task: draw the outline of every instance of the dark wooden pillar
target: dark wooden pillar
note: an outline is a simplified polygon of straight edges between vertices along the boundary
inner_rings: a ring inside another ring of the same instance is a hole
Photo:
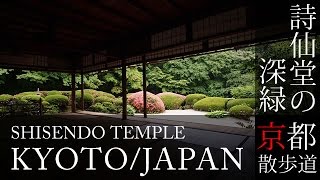
[[[83,112],[85,108],[84,105],[84,75],[82,70],[81,73],[81,109]]]
[[[143,97],[144,113],[144,118],[147,118],[147,95],[146,91],[147,93],[146,88],[147,88],[146,83],[146,64],[145,57],[143,57]]]
[[[76,93],[75,95],[76,91],[76,87],[75,83],[76,84],[75,74],[74,71],[71,75],[71,104],[72,112],[76,112]]]
[[[126,71],[126,67],[125,60],[122,60],[122,101],[123,99],[122,108],[122,119],[125,120],[127,119],[127,90],[126,88],[127,84]]]

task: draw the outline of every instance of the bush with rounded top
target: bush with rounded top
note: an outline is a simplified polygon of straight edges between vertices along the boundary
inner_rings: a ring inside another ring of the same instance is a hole
[[[13,96],[8,94],[4,94],[0,95],[0,104],[3,103],[1,104],[6,104],[7,103],[13,99]]]
[[[84,93],[84,108],[86,109],[90,107],[93,104],[94,100],[94,99],[92,95],[88,93]],[[81,106],[81,92],[76,92],[76,97],[77,107],[80,108]]]
[[[94,100],[96,104],[97,103],[109,102],[113,103],[114,102],[114,98],[112,98],[108,96],[101,96],[99,97],[98,97]]]
[[[255,98],[245,98],[241,99],[233,99],[228,101],[227,105],[227,109],[229,109],[234,106],[243,104],[247,105],[252,108],[255,109],[255,102],[256,102]]]
[[[49,95],[45,98],[45,102],[46,101],[51,105],[55,105],[62,111],[66,110],[68,105],[69,101],[68,97],[63,95],[60,95],[56,94],[58,95]]]
[[[30,102],[35,103],[36,103],[40,102],[40,98],[41,98],[43,102],[43,98],[39,95],[26,95],[21,98],[22,101],[26,101],[30,103]]]
[[[163,101],[157,96],[149,92],[147,92],[147,105],[146,105],[148,114],[149,113],[159,113],[164,112],[165,108]],[[140,91],[130,95],[128,98],[128,103],[134,107],[137,111],[138,112],[142,113],[144,108],[143,101],[143,93],[144,92]]]
[[[252,108],[246,105],[242,104],[243,105],[238,105],[234,106],[229,109],[230,115],[231,116],[238,118],[245,119],[249,119],[251,115],[252,116],[254,111],[253,110]]]
[[[231,93],[232,97],[237,98],[254,98],[255,96],[255,87],[253,86],[239,86],[241,87],[236,87],[232,89],[231,88]]]
[[[188,96],[187,94],[185,101],[187,106],[191,106],[191,107],[197,102],[202,99],[206,98],[207,96],[203,94],[189,94]]]
[[[23,97],[29,95],[38,95],[43,96],[42,92],[41,94],[41,91],[39,95],[37,92],[24,92],[14,95],[14,98],[17,99],[21,100],[22,98]]]
[[[60,91],[62,95],[67,96],[69,99],[71,96],[71,91]]]
[[[53,91],[47,91],[47,96],[54,95],[62,95],[62,93],[61,92],[56,90],[51,90]]]
[[[227,99],[219,97],[209,97],[202,99],[195,103],[193,107],[195,110],[206,111],[210,111],[225,110],[225,106],[227,102]]]
[[[160,93],[156,95],[163,101],[163,102],[165,106],[165,109],[170,110],[175,109],[179,109],[182,105],[183,104],[186,97],[182,95],[170,92],[163,92],[165,93]]]
[[[115,96],[109,93],[101,91],[99,91],[92,89],[84,89],[84,93],[87,93],[93,96],[93,98],[99,97],[102,96],[107,96],[111,98],[115,98]],[[81,90],[76,90],[78,91],[76,92],[81,94]]]

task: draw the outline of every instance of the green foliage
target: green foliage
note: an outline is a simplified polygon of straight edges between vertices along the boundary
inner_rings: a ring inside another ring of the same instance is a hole
[[[188,105],[192,106],[197,102],[202,99],[206,98],[207,96],[203,94],[189,94],[188,96],[187,94],[185,101],[186,101],[186,105]]]
[[[118,106],[122,106],[123,102],[121,97],[119,98],[114,99],[114,102],[113,103]]]
[[[60,112],[60,108],[56,105],[51,104],[46,101],[44,101],[42,102],[43,108],[43,113],[48,115],[53,114],[59,113]]]
[[[99,96],[101,97],[97,97],[95,100],[95,104],[96,103],[111,102],[112,104],[114,102],[114,98],[112,98],[108,96]]]
[[[4,69],[0,68],[0,85],[5,83],[6,79],[6,75],[8,75],[11,70],[12,72],[12,69]]]
[[[37,92],[24,92],[14,95],[14,98],[20,100],[25,96],[28,95],[38,95]]]
[[[83,96],[84,102],[84,108],[86,109],[92,105],[94,100],[94,99],[92,95],[88,93],[84,93],[84,98]],[[81,94],[80,92],[76,92],[76,102],[78,107],[81,107]]]
[[[225,110],[225,107],[226,103],[228,100],[224,98],[218,97],[208,97],[203,99],[202,99],[195,103],[193,107],[195,110],[206,111],[210,111]]]
[[[246,105],[254,109],[255,109],[255,105],[256,99],[254,98],[244,98],[242,99],[233,99],[228,101],[227,105],[227,109],[229,109],[234,106],[239,105],[245,104]]]
[[[88,93],[92,95],[94,98],[102,96],[106,96],[111,98],[115,98],[115,96],[109,93],[101,91],[99,91],[92,89],[84,89],[84,93]],[[79,93],[81,93],[81,90],[76,91]]]
[[[134,115],[136,111],[134,107],[130,105],[127,105],[127,115],[130,116],[134,116]]]
[[[69,100],[67,96],[56,94],[58,95],[49,95],[45,98],[45,102],[46,100],[50,105],[54,105],[58,107],[62,111],[66,110],[69,102]]]
[[[113,103],[109,102],[104,102],[102,103],[105,108],[106,108],[106,112],[109,113],[117,113],[121,111],[121,108]]]
[[[172,93],[173,94],[162,94],[160,97],[163,102],[165,106],[165,109],[169,110],[178,109],[180,108],[184,101],[184,98],[178,95],[176,95]]]
[[[229,116],[229,112],[225,111],[212,111],[214,112],[210,112],[205,115],[206,117],[213,118],[223,118]]]
[[[39,84],[43,84],[51,82],[58,82],[62,84],[67,87],[71,87],[71,78],[70,74],[66,73],[53,72],[33,71],[24,70],[22,74],[20,74],[16,75],[17,79],[27,80],[27,81]],[[88,74],[84,75],[84,84],[86,88],[98,89],[104,82],[100,80],[97,74]],[[81,79],[81,77],[78,73],[76,76],[76,86],[80,85]]]
[[[255,65],[254,67],[255,57],[254,49],[250,48],[246,48],[238,51],[233,50],[198,56],[166,62],[162,64],[153,65],[160,68],[163,74],[169,74],[173,79],[180,80],[186,80],[187,87],[181,87],[178,92],[187,93],[185,94],[198,93],[205,94],[211,96],[216,96],[231,97],[230,89],[234,87],[240,86],[253,85],[254,83]],[[150,78],[157,77],[156,73],[151,77],[147,73],[149,83],[151,82]],[[171,86],[179,86],[172,83],[167,83]],[[169,89],[165,90],[176,92]],[[164,81],[160,83],[165,83],[168,81]]]
[[[5,104],[9,102],[9,101],[13,99],[13,96],[11,95],[6,94],[2,94],[1,96],[0,94],[0,104]]]
[[[164,92],[168,91],[173,92],[177,92],[182,94],[186,94],[187,93],[188,85],[188,81],[184,79],[175,78],[174,76],[169,73],[163,72],[163,70],[161,68],[154,65],[150,65],[147,67],[148,87],[150,89],[154,89],[159,92]]]
[[[114,69],[116,70],[108,71],[104,72],[103,79],[103,80],[107,85],[111,87],[111,92],[115,94],[119,94],[122,93],[122,86],[121,81],[122,77],[122,73],[121,69]],[[142,75],[141,71],[138,70],[138,66],[132,66],[134,67],[129,67],[126,69],[127,79],[127,88],[128,92],[136,91],[138,90],[142,90]]]
[[[229,109],[230,115],[231,116],[238,118],[245,119],[249,119],[251,115],[252,116],[254,111],[253,110],[252,108],[246,105],[242,104],[243,105],[238,105],[234,106]]]
[[[122,111],[122,107],[120,106],[118,106],[110,102],[105,102],[101,103],[97,103],[93,105],[92,104],[89,108],[90,111],[106,113],[114,114],[119,113]],[[129,116],[133,116],[135,113],[135,109],[131,105],[127,105],[127,112]]]
[[[253,86],[241,86],[239,87],[233,88],[231,91],[232,96],[235,98],[254,98],[255,96],[255,87]]]
[[[106,107],[102,104],[101,103],[97,103],[95,104],[90,106],[88,110],[95,112],[100,112],[107,113]]]
[[[40,98],[41,98],[43,102],[43,98],[39,95],[26,95],[22,97],[21,100],[24,101],[35,103],[39,103],[40,102]]]
[[[54,95],[62,95],[62,93],[61,92],[56,90],[51,90],[53,91],[48,91],[47,94],[47,96]]]
[[[62,94],[63,95],[68,97],[69,99],[71,96],[71,91],[60,91]]]

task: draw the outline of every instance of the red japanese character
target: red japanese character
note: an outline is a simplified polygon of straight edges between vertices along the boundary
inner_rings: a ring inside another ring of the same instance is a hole
[[[274,144],[275,143],[279,145],[280,147],[280,148],[284,149],[285,147],[282,143],[281,141],[282,137],[282,129],[286,128],[285,127],[284,125],[278,126],[274,126],[273,123],[275,122],[270,122],[269,126],[259,126],[256,128],[262,129],[262,143],[258,148],[258,149],[262,148],[266,146],[266,149],[270,151],[273,150]]]

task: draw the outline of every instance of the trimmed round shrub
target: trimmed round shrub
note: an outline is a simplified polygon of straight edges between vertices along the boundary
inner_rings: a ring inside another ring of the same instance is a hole
[[[4,94],[0,95],[0,104],[3,103],[1,104],[6,104],[7,103],[13,99],[13,96],[8,94]]]
[[[206,117],[213,118],[223,118],[229,116],[229,112],[225,111],[212,111],[214,112],[210,112],[205,115]]]
[[[186,97],[182,95],[170,92],[163,92],[165,93],[160,93],[156,95],[163,101],[163,102],[165,106],[165,109],[170,110],[175,109],[179,109],[182,105],[183,104]]]
[[[229,109],[234,106],[244,104],[254,109],[255,109],[255,102],[256,102],[255,98],[244,98],[242,99],[233,99],[228,101],[227,105],[227,109]]]
[[[111,98],[115,98],[115,96],[109,93],[101,91],[99,91],[91,89],[84,89],[84,93],[86,93],[90,94],[95,98],[101,96],[107,96]],[[81,90],[76,91],[81,93]]]
[[[14,95],[14,98],[17,99],[21,100],[24,96],[31,95],[39,95],[37,92],[24,92]],[[40,93],[40,96],[44,96],[42,95],[44,94]]]
[[[84,93],[84,108],[86,109],[88,108],[93,104],[94,100],[93,96],[92,95],[88,93]],[[78,109],[80,106],[81,108],[81,92],[76,92],[76,99]]]
[[[45,100],[39,95],[26,95],[22,97],[21,100],[24,101],[28,102],[28,103],[32,102],[33,103],[38,103],[40,100],[41,97],[42,101]]]
[[[95,104],[96,103],[111,102],[112,104],[114,102],[114,98],[112,98],[109,96],[99,96],[101,97],[97,97],[95,100]]]
[[[147,105],[146,105],[148,114],[149,113],[160,113],[165,111],[165,107],[163,101],[157,96],[149,92],[147,92]],[[143,111],[143,93],[144,92],[140,91],[130,95],[128,98],[128,103],[134,107],[137,111],[138,112],[142,113]]]
[[[206,98],[207,96],[203,94],[190,94],[186,96],[185,102],[187,106],[191,106],[191,107],[197,102],[202,99]]]
[[[241,86],[231,89],[231,93],[232,97],[237,98],[254,98],[255,96],[255,87],[253,86]]]
[[[254,112],[252,108],[246,105],[242,104],[243,105],[238,105],[234,106],[229,109],[230,115],[231,116],[238,118],[244,119],[248,120],[253,114],[253,112]]]
[[[62,95],[67,96],[69,99],[71,96],[71,91],[60,91]]]
[[[48,91],[40,91],[40,92],[44,98],[45,97],[48,95]]]
[[[209,111],[225,110],[225,106],[227,102],[227,99],[219,97],[209,97],[202,99],[195,103],[193,107],[195,110],[206,111],[207,111],[211,112]]]
[[[47,96],[54,95],[61,95],[63,94],[59,91],[53,90],[51,91],[47,91]]]
[[[62,111],[66,110],[68,105],[69,101],[68,97],[63,95],[49,95],[45,98],[45,102],[46,101],[51,105],[55,105]]]

